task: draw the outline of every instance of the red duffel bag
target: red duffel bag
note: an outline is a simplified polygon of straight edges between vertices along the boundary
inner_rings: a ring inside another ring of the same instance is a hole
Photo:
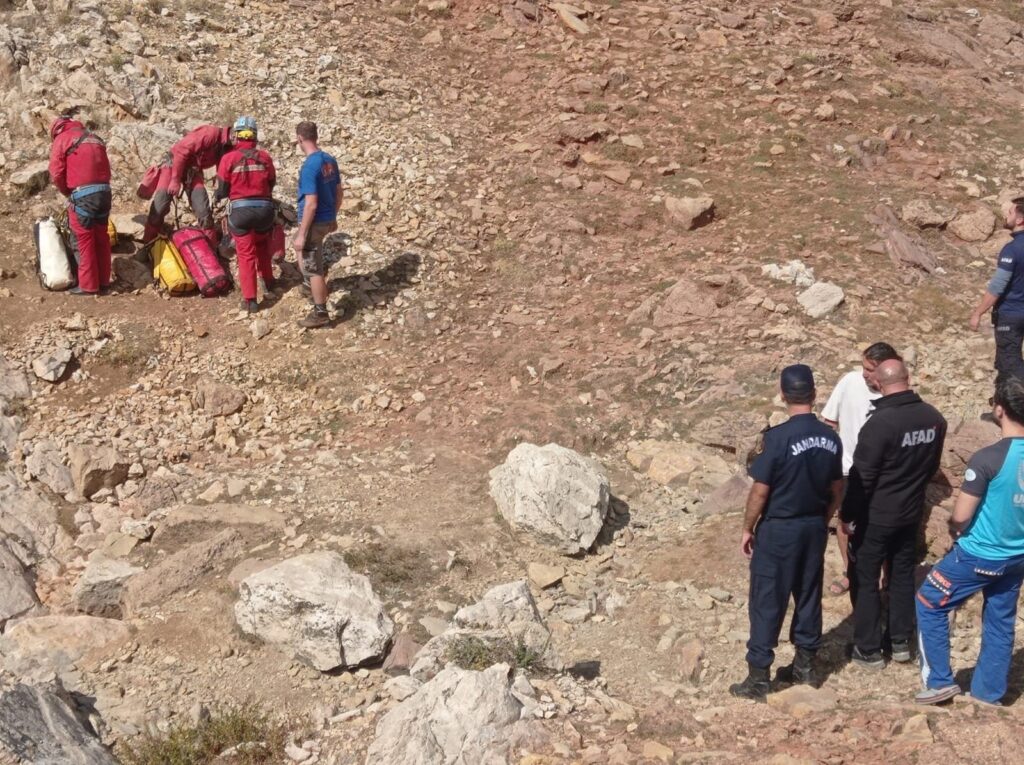
[[[217,257],[215,248],[204,230],[192,226],[176,230],[171,236],[171,240],[179,252],[201,293],[205,297],[214,296],[226,293],[231,287],[231,280]]]

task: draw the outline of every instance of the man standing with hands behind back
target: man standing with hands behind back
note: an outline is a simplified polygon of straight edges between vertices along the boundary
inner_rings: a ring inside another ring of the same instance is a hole
[[[884,668],[879,577],[884,564],[890,565],[888,630],[894,662],[911,661],[911,641],[914,636],[914,573],[918,529],[924,512],[926,487],[940,466],[947,424],[942,415],[910,388],[909,375],[903,361],[889,359],[878,366],[874,375],[883,395],[874,402],[875,410],[860,432],[840,517],[850,535],[851,594],[854,605],[854,642],[851,659],[857,665],[872,669]]]
[[[865,348],[862,357],[862,369],[849,372],[839,380],[821,413],[824,422],[838,431],[843,445],[843,476],[847,476],[851,468],[859,434],[873,408],[873,402],[881,396],[874,374],[879,364],[887,360],[900,359],[898,352],[889,343],[877,342]],[[843,529],[843,524],[839,523],[835,529],[843,565],[843,577],[832,582],[829,589],[833,595],[841,595],[849,590],[849,565],[848,550],[849,540]]]
[[[750,560],[750,589],[749,598],[750,638],[747,644],[748,677],[728,690],[735,696],[762,701],[770,688],[770,669],[790,598],[796,603],[789,636],[797,651],[792,665],[778,669],[777,680],[817,685],[812,664],[822,638],[822,585],[828,524],[842,498],[842,445],[836,432],[816,418],[812,410],[815,399],[814,375],[808,366],[799,363],[782,369],[779,386],[790,417],[785,423],[764,432],[764,448],[748,470],[754,481],[747,499],[740,552]]]
[[[313,302],[313,309],[298,325],[307,328],[326,327],[331,322],[326,307],[328,294],[323,249],[323,242],[327,235],[337,230],[337,214],[342,202],[340,173],[335,158],[319,148],[317,124],[305,120],[296,126],[296,142],[306,156],[299,174],[297,212],[299,219],[299,227],[293,239],[293,245],[302,275],[308,280]]]

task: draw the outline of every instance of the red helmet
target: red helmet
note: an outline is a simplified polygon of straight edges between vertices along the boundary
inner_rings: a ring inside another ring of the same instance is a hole
[[[73,121],[70,117],[63,115],[55,119],[49,129],[51,140],[55,139],[60,133],[64,131],[69,124]]]

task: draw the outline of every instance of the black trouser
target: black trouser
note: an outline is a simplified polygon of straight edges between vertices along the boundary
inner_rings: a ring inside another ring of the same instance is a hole
[[[879,587],[879,580],[884,562],[889,562],[889,608],[888,631],[890,639],[895,642],[908,642],[913,639],[915,626],[914,577],[918,523],[897,527],[880,526],[862,522],[858,524],[849,545],[850,571],[850,592],[854,607],[854,643],[864,655],[876,653],[882,649],[881,601]]]
[[[250,206],[232,207],[228,218],[229,230],[234,234],[243,234],[251,232],[268,233],[274,226],[276,214],[274,207],[269,204],[265,206]]]
[[[1024,315],[1004,315],[1000,313],[993,313],[993,319],[996,349],[995,367],[1000,377],[1010,376],[1024,379],[1024,356],[1022,356],[1022,345],[1024,345]]]
[[[814,652],[820,647],[822,631],[822,590],[824,555],[828,533],[824,516],[792,519],[765,519],[758,524],[750,567],[751,578],[749,600],[750,638],[747,644],[747,660],[750,665],[761,668],[770,667],[774,660],[774,652],[791,597],[795,606],[790,633],[790,641],[798,647]]]

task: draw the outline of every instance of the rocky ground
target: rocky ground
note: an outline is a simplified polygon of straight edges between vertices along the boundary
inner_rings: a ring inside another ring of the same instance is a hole
[[[919,390],[946,414],[954,434],[933,497],[928,560],[943,551],[943,517],[967,456],[995,434],[977,419],[990,392],[992,340],[964,324],[1002,242],[998,204],[1024,187],[1019,116],[1024,10],[997,0],[966,8],[934,0],[726,5],[608,0],[576,4],[442,0],[369,3],[18,0],[0,4],[0,405],[0,731],[44,728],[95,763],[111,761],[71,712],[83,713],[105,744],[119,747],[250,700],[286,721],[289,761],[314,763],[1001,762],[1015,759],[1020,707],[915,709],[916,667],[866,674],[845,665],[847,599],[826,600],[825,688],[782,690],[765,706],[732,700],[725,689],[744,673],[746,567],[737,550],[744,463],[761,427],[782,417],[774,387],[779,367],[800,360],[817,369],[824,393],[869,342],[884,338],[906,352]],[[163,296],[131,258],[145,205],[132,195],[141,171],[190,125],[254,113],[289,198],[300,161],[289,144],[294,122],[314,118],[347,179],[341,233],[330,241],[333,328],[316,334],[295,326],[306,309],[292,265],[255,320],[237,314],[237,300]],[[30,221],[60,208],[44,176],[49,119],[72,104],[107,138],[115,172],[118,282],[113,296],[88,300],[42,290],[34,274]],[[969,669],[979,644],[979,608],[960,613],[953,638],[957,667]],[[1024,686],[1015,666],[1011,703]],[[839,573],[833,546],[827,576]]]

